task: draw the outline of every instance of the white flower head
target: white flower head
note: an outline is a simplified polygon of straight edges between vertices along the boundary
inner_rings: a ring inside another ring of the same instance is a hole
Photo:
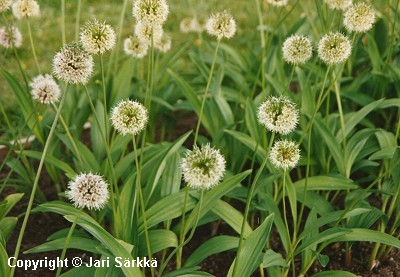
[[[52,104],[58,101],[59,98],[61,93],[58,85],[55,81],[51,75],[47,74],[43,75],[40,75],[33,79],[30,85],[32,89],[31,93],[34,100],[35,100],[42,104]]]
[[[141,103],[127,99],[129,100],[124,100],[118,103],[112,110],[110,119],[113,126],[117,131],[123,135],[131,134],[135,135],[142,131],[146,126],[148,119],[148,114],[147,110]]]
[[[358,3],[346,10],[344,17],[343,23],[345,27],[348,31],[353,32],[361,33],[369,31],[372,27],[374,23],[376,18],[376,14],[371,6],[365,3],[360,2],[362,3]]]
[[[12,4],[12,11],[14,15],[17,19],[21,19],[31,17],[38,17],[40,14],[40,10],[37,1],[33,0],[18,0]]]
[[[83,49],[81,45],[76,43],[70,43],[63,47],[55,56],[53,60],[53,71],[56,77],[68,83],[75,84],[86,84],[88,81],[93,71],[94,64],[93,63],[93,57]]]
[[[129,36],[131,37],[125,39],[124,42],[124,50],[127,55],[130,55],[139,59],[143,58],[147,53],[148,52],[149,44],[146,42],[137,38],[136,36]]]
[[[0,28],[0,45],[1,45],[6,48],[16,47],[20,47],[22,44],[22,37],[21,33],[17,27],[11,26],[8,28],[4,26]]]
[[[352,0],[325,0],[325,2],[328,6],[331,9],[335,9],[344,11],[345,10],[352,5]]]
[[[4,12],[4,11],[8,10],[12,3],[12,0],[0,0],[0,12]]]
[[[167,19],[169,13],[169,9],[166,0],[135,0],[132,11],[133,15],[137,22],[145,22],[151,25],[162,25]]]
[[[269,154],[269,158],[274,167],[285,170],[293,168],[296,166],[300,158],[300,150],[298,146],[295,142],[286,140],[281,140],[275,142]]]
[[[183,175],[184,180],[188,183],[189,186],[195,189],[209,189],[218,184],[222,178],[224,174],[225,170],[225,158],[221,155],[219,150],[212,147],[208,144],[199,148],[195,145],[192,150],[187,150],[185,158],[182,159],[181,163],[181,167]]]
[[[288,4],[288,0],[267,0],[268,3],[274,6],[275,6],[279,7],[284,6]]]
[[[138,38],[139,39],[151,45],[151,41],[153,38],[153,42],[160,40],[163,34],[163,30],[161,25],[155,24],[157,25],[152,25],[145,22],[138,22],[135,26],[135,34]]]
[[[312,48],[311,41],[307,37],[303,36],[296,35],[292,35],[285,40],[282,47],[282,52],[284,60],[289,63],[296,65],[306,63],[312,56]]]
[[[167,35],[164,33],[162,37],[157,41],[155,42],[154,47],[160,51],[164,53],[168,52],[171,48],[171,37]]]
[[[105,182],[101,176],[90,173],[82,173],[77,175],[74,180],[70,181],[68,185],[68,189],[66,192],[67,197],[70,199],[77,208],[88,208],[89,210],[94,209],[99,210],[105,206],[109,197],[108,184],[109,183]]]
[[[327,64],[332,65],[341,63],[347,60],[351,54],[351,49],[352,49],[350,41],[346,36],[338,32],[334,33],[330,33],[322,37],[318,45],[318,54],[321,60]]]
[[[279,133],[283,135],[286,135],[293,131],[297,125],[299,115],[294,103],[285,97],[271,97],[261,104],[258,110],[258,121],[268,129],[273,132]]]
[[[212,15],[208,20],[206,24],[206,29],[209,34],[217,37],[218,40],[221,40],[222,38],[226,38],[228,39],[233,37],[236,32],[236,23],[231,14],[230,15],[227,11],[223,11]]]
[[[183,19],[182,19],[180,23],[180,29],[182,33],[186,33],[193,32],[200,33],[204,31],[205,29],[205,22],[201,22],[197,17],[187,17]]]
[[[80,35],[80,41],[83,47],[88,53],[93,54],[101,54],[113,48],[115,44],[116,40],[116,36],[115,32],[111,26],[107,24],[100,22],[95,19],[95,20],[87,22],[81,30]]]

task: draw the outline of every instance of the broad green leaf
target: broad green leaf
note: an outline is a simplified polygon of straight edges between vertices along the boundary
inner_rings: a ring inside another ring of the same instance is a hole
[[[208,257],[215,254],[234,249],[238,247],[239,238],[230,236],[226,236],[222,235],[223,236],[217,236],[212,238],[205,242],[193,252],[185,262],[185,267],[195,266]]]
[[[345,176],[345,166],[343,158],[344,156],[343,150],[341,148],[338,142],[329,130],[321,120],[320,118],[315,118],[314,125],[320,134],[323,140],[329,149],[332,156],[340,173]]]
[[[243,214],[226,202],[221,200],[218,200],[215,205],[212,209],[212,212],[216,214],[218,216],[231,227],[240,235],[243,219]],[[246,222],[243,235],[245,239],[246,238],[251,234],[252,230],[248,222]]]
[[[352,180],[339,175],[337,176],[325,176],[321,175],[319,176],[313,176],[308,178],[307,190],[338,190],[357,189],[358,187]],[[302,193],[304,190],[306,180],[305,178],[293,183],[296,188],[297,192]]]
[[[236,131],[232,130],[225,130],[226,134],[227,133],[242,143],[246,146],[251,150],[254,151],[257,149],[257,153],[256,153],[259,159],[259,160],[263,160],[267,158],[267,154],[265,150],[251,137],[248,135],[241,132]]]
[[[0,232],[5,241],[8,241],[17,223],[18,219],[17,217],[6,217],[0,220]]]
[[[15,193],[5,197],[5,198],[0,204],[0,219],[3,219],[15,205],[17,203],[20,201],[24,194],[22,193]]]
[[[0,242],[0,276],[9,276],[10,269],[8,265],[8,258],[9,258],[4,245]]]
[[[356,277],[360,275],[356,275],[350,272],[337,270],[332,270],[334,271],[324,271],[317,273],[311,276],[314,277]]]
[[[94,267],[90,267],[83,266],[79,267],[73,268],[61,275],[61,277],[68,277],[85,276],[94,276],[95,274],[96,268]]]
[[[78,249],[96,254],[100,254],[97,248],[102,245],[97,241],[90,239],[79,237],[71,237],[70,241],[68,245],[68,249]],[[24,254],[38,253],[57,250],[61,250],[64,249],[66,237],[49,241],[28,250],[24,251]]]
[[[362,228],[353,228],[347,230],[351,231],[346,233],[341,236],[340,236],[333,239],[331,240],[335,242],[342,241],[363,241],[380,243],[388,245],[396,248],[400,248],[400,240],[388,234],[379,231],[366,229]]]
[[[47,154],[44,161],[52,165],[53,165],[61,170],[66,173],[68,177],[76,176],[76,172],[66,163],[57,158]],[[25,155],[32,158],[40,160],[42,156],[42,152],[31,150],[24,150],[24,155]]]
[[[161,251],[170,247],[174,247],[174,248],[178,246],[178,239],[175,233],[169,230],[160,229],[158,230],[149,230],[148,234],[149,236],[150,245],[151,253],[153,254]],[[147,256],[148,254],[146,241],[145,234],[142,234],[139,238],[139,256]]]
[[[230,268],[227,276],[232,277],[241,276],[250,276],[256,268],[262,261],[262,251],[265,247],[267,241],[271,230],[274,218],[274,214],[270,214],[258,228],[253,231],[250,235],[243,243],[242,249],[237,255]],[[236,262],[237,262],[235,275],[233,276],[233,271]]]
[[[124,260],[124,259],[133,260],[133,257],[129,253],[114,237],[101,227],[98,223],[93,220],[87,220],[82,217],[77,218],[77,215],[65,215],[64,217],[71,222],[75,222],[91,234],[98,240],[112,253],[114,257],[118,257]],[[144,276],[142,272],[136,267],[123,267],[121,268],[125,275],[131,277]]]
[[[252,172],[248,170],[233,176],[227,178],[211,190],[205,193],[203,199],[199,218],[201,219],[206,213],[212,209],[215,204],[221,197],[225,195],[230,191]],[[193,211],[188,218],[186,222],[185,229],[185,235],[195,223],[197,217],[199,212],[199,208],[200,203],[197,204]]]
[[[273,267],[275,266],[284,267],[288,267],[288,266],[285,260],[280,254],[270,249],[265,252],[263,259],[263,268]]]

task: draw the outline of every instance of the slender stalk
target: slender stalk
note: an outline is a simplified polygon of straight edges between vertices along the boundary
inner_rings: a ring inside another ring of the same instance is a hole
[[[138,193],[140,202],[143,220],[145,236],[146,240],[147,249],[147,253],[150,260],[152,259],[151,245],[149,236],[148,229],[146,214],[146,209],[143,197],[143,195],[141,187],[141,164],[139,163],[136,144],[135,135],[132,135],[133,148],[134,150],[135,155],[136,177],[136,193]],[[153,277],[155,276],[153,267],[151,267],[151,274]]]
[[[251,185],[249,193],[247,198],[244,216],[243,218],[238,246],[237,253],[237,257],[239,256],[242,249],[244,238],[244,232],[250,208],[251,201],[255,190],[256,184],[257,183],[260,176],[265,167],[268,160],[266,157],[257,172],[256,176],[253,181]],[[272,133],[267,151],[267,154],[270,150],[275,137],[275,133]],[[235,264],[233,268],[232,275],[234,277],[236,277],[236,274],[238,263],[236,258]]]
[[[66,44],[66,40],[65,23],[65,0],[61,0],[61,30],[62,40],[62,44],[64,45]]]
[[[81,0],[78,0],[77,5],[77,9],[75,21],[75,41],[79,41],[79,31],[80,23],[81,7]],[[63,1],[65,0],[61,0]],[[64,43],[65,45],[65,42]]]
[[[183,207],[182,216],[181,228],[180,232],[179,243],[182,244],[185,239],[185,232],[184,234],[185,226],[185,222],[186,210],[188,194],[189,190],[188,186],[186,186],[185,191],[185,195]],[[184,249],[180,248],[177,252],[177,260],[176,258],[177,264],[177,269],[180,269],[181,267],[181,259],[183,251],[182,250]]]
[[[118,199],[119,199],[119,192],[117,180],[115,173],[114,166],[112,161],[109,147],[106,141],[105,134],[103,133],[101,125],[99,121],[97,113],[92,100],[91,99],[89,92],[86,86],[84,86],[86,95],[93,114],[97,125],[99,129],[100,135],[104,145],[106,151],[107,159],[112,177],[113,182],[113,186],[110,186],[110,194],[111,198],[114,217],[114,220],[117,220],[117,207],[115,201],[114,192],[115,192]],[[116,228],[117,224],[118,223],[114,221],[114,228]]]
[[[346,129],[344,120],[344,116],[342,107],[341,103],[340,90],[336,80],[334,83],[335,92],[338,108],[340,121],[341,125],[342,139],[343,140],[342,142],[345,150],[346,148]],[[346,175],[350,175],[348,174],[346,173]],[[348,177],[350,176],[345,176]]]
[[[68,248],[73,232],[76,226],[78,220],[82,212],[82,209],[80,209],[69,231],[67,237],[65,241],[64,247],[63,247],[60,259],[62,262],[65,258],[66,252]],[[64,267],[60,266],[57,268],[56,277],[60,276],[62,268]]]
[[[57,124],[59,116],[60,116],[62,107],[63,107],[66,97],[68,86],[67,86],[63,95],[62,96],[58,109],[45,144],[40,161],[37,172],[32,189],[28,205],[19,235],[15,251],[13,257],[16,257],[13,261],[12,267],[11,271],[10,276],[14,276],[15,270],[15,266],[18,258],[21,245],[24,234],[30,214],[32,208],[33,202],[38,185],[40,177],[43,167],[46,155]]]
[[[218,40],[217,43],[214,54],[213,58],[209,75],[206,87],[201,106],[198,120],[195,133],[194,141],[193,145],[196,145],[199,131],[202,118],[205,104],[205,101],[207,97],[208,91],[210,86],[217,57],[218,50],[220,45],[220,40]]]
[[[37,68],[37,69],[40,75],[41,72],[39,64],[36,53],[33,41],[33,38],[31,29],[30,20],[27,20],[28,30],[30,42],[32,50],[32,51]]]
[[[105,139],[108,146],[109,139],[108,141],[108,133],[109,135],[108,128],[108,115],[107,102],[106,89],[104,71],[103,56],[104,55],[100,54],[100,62],[102,81],[103,98],[104,104],[104,117]]]
[[[170,254],[166,260],[162,265],[157,275],[159,277],[161,277],[163,272],[171,259],[176,252],[181,248],[182,248],[188,243],[189,243],[193,236],[198,224],[200,217],[202,206],[204,191],[204,189],[202,189],[198,205],[199,205],[198,213],[197,214],[195,223],[191,230],[191,232],[189,236],[183,243],[178,245],[178,247],[173,250]],[[194,208],[192,212],[194,212],[195,209]]]

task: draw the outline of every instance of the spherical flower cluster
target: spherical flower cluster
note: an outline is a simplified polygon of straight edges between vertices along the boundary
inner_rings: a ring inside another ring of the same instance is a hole
[[[88,53],[93,54],[101,54],[113,48],[115,44],[116,39],[116,35],[113,29],[110,25],[95,20],[86,23],[84,27],[81,29],[80,38],[83,47]]]
[[[117,131],[123,135],[131,134],[135,135],[144,129],[147,123],[148,119],[148,114],[147,110],[141,103],[127,99],[120,102],[113,108],[111,116],[111,122],[114,127]]]
[[[285,40],[282,47],[282,51],[284,60],[289,63],[296,65],[306,63],[312,56],[312,48],[311,41],[307,37],[303,36],[296,35],[292,35]]]
[[[281,140],[275,142],[269,154],[269,158],[274,167],[285,170],[293,168],[296,166],[300,158],[300,150],[298,146],[295,142],[286,140]]]
[[[297,124],[299,115],[294,103],[288,99],[284,97],[269,97],[265,102],[261,104],[258,110],[258,121],[268,129],[273,132],[276,132],[284,135],[288,134],[293,131]]]
[[[160,51],[164,53],[165,53],[171,49],[171,37],[165,34],[163,34],[163,35],[159,40],[155,42],[154,47]]]
[[[197,17],[187,17],[180,21],[180,29],[182,33],[186,33],[193,32],[199,33],[203,32],[205,28],[205,24],[200,22]]]
[[[8,28],[6,27],[1,27],[0,30],[0,45],[1,45],[6,48],[16,47],[20,47],[22,44],[22,37],[21,33],[17,27],[12,26]]]
[[[181,163],[181,167],[183,175],[184,180],[188,183],[189,186],[195,189],[209,189],[219,183],[223,176],[225,171],[225,161],[224,157],[220,154],[219,150],[215,149],[208,144],[199,148],[196,146],[194,146],[193,150],[187,150],[185,158],[182,159]]]
[[[236,31],[236,23],[231,14],[230,14],[226,11],[222,12],[220,12],[212,15],[208,20],[206,24],[206,29],[209,34],[217,37],[218,40],[220,40],[225,37],[225,38],[229,39],[229,38],[233,37]]]
[[[12,11],[14,15],[17,19],[21,19],[29,17],[38,17],[40,13],[40,11],[38,3],[34,0],[18,0],[12,4]]]
[[[325,2],[329,7],[329,8],[333,9],[342,10],[344,11],[345,10],[352,5],[352,0],[325,0]]]
[[[351,53],[351,44],[349,39],[344,35],[338,32],[334,33],[330,33],[326,35],[319,41],[318,48],[318,54],[321,60],[327,64],[331,65],[341,63],[347,60]]]
[[[162,25],[166,20],[168,16],[169,10],[166,0],[136,0],[134,3],[132,12],[134,16],[138,22],[140,21],[145,22],[152,25]]]
[[[277,6],[278,7],[287,5],[288,1],[289,0],[267,0],[268,3],[274,6]]]
[[[148,50],[149,44],[139,39],[135,36],[129,36],[131,37],[125,39],[124,42],[124,49],[125,53],[132,56],[140,59],[144,57],[147,54]]]
[[[66,195],[73,203],[77,208],[88,208],[89,210],[94,209],[99,209],[103,208],[106,204],[109,197],[108,185],[101,176],[90,173],[82,173],[77,175],[74,180],[70,181],[68,185],[68,190],[66,191]]]
[[[60,52],[56,54],[53,60],[53,71],[57,78],[62,80],[68,83],[76,84],[80,83],[85,85],[87,83],[93,71],[93,60],[92,56],[83,49],[82,46],[76,43],[70,43],[63,47]]]
[[[42,104],[52,104],[58,101],[58,100],[60,96],[60,88],[51,75],[47,74],[43,75],[40,75],[33,79],[30,85],[32,89],[31,93],[34,100],[35,100]]]
[[[3,12],[9,9],[10,5],[12,4],[12,0],[0,0],[0,12]]]
[[[153,42],[160,40],[163,34],[162,26],[157,24],[158,25],[152,25],[142,21],[137,23],[135,26],[135,33],[136,37],[146,43],[151,44],[151,40],[153,39]]]
[[[358,32],[360,33],[369,31],[372,27],[376,19],[376,15],[374,11],[370,5],[363,3],[358,3],[346,10],[343,23],[346,29],[351,32]]]

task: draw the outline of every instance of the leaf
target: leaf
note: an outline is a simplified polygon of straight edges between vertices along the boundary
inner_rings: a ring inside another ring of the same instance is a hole
[[[263,268],[273,267],[275,266],[284,267],[288,267],[288,266],[285,260],[281,255],[282,254],[277,253],[270,249],[265,252],[263,259]]]
[[[332,241],[336,242],[343,241],[359,241],[374,242],[388,245],[396,248],[400,248],[400,240],[388,234],[379,231],[366,229],[362,228],[353,228],[347,230],[351,231],[338,237],[333,239]]]
[[[317,273],[311,276],[314,277],[356,277],[360,275],[356,275],[350,272],[337,270],[332,270],[334,271],[325,271]]]
[[[239,238],[230,236],[226,236],[222,235],[223,236],[217,236],[210,239],[204,243],[193,252],[185,262],[185,267],[195,266],[201,262],[208,257],[215,254],[234,249],[238,247]]]
[[[8,261],[9,257],[8,256],[4,245],[0,242],[0,276],[9,276],[10,270],[8,265]]]
[[[72,248],[74,249],[78,249],[89,252],[97,254],[102,254],[98,249],[101,245],[100,243],[94,240],[80,237],[71,237],[70,241],[68,245],[68,249]],[[24,250],[24,254],[38,253],[50,251],[60,250],[64,248],[66,237],[46,242],[42,244],[25,251]]]
[[[77,218],[77,215],[65,215],[64,217],[71,222],[75,222],[91,234],[105,246],[115,257],[119,257],[123,260],[127,259],[129,260],[133,260],[133,257],[129,253],[114,237],[101,227],[98,223],[93,220],[87,220],[82,217]],[[136,267],[123,267],[121,268],[125,275],[131,277],[144,276],[142,272]]]
[[[270,214],[258,228],[254,230],[250,236],[244,241],[241,251],[237,255],[230,268],[228,274],[229,277],[233,276],[233,269],[237,261],[235,276],[250,276],[255,269],[261,262],[261,253],[265,246],[269,236],[273,222],[274,218],[274,214]]]
[[[251,137],[248,135],[241,132],[236,131],[232,130],[223,130],[227,133],[242,143],[246,146],[253,151],[255,151],[257,148],[257,153],[256,153],[259,159],[259,160],[263,160],[267,158],[267,154],[265,150]]]
[[[94,267],[90,267],[83,266],[79,267],[73,268],[61,275],[61,277],[68,277],[85,276],[94,276],[95,274],[96,268]]]
[[[210,210],[212,209],[215,204],[221,197],[229,192],[245,178],[251,173],[251,170],[248,170],[233,176],[227,178],[217,186],[211,190],[204,194],[202,205],[199,218],[200,219]],[[185,227],[185,235],[195,223],[197,216],[199,212],[199,208],[200,203],[198,203],[188,218]]]
[[[327,176],[321,175],[319,176],[313,176],[308,178],[307,190],[339,190],[356,189],[359,187],[352,180],[339,175],[337,176]],[[297,192],[303,193],[306,180],[305,178],[293,183],[296,188]]]
[[[1,220],[0,221],[0,233],[6,242],[9,239],[17,223],[18,219],[17,217],[6,217]]]
[[[220,200],[218,200],[215,205],[212,209],[212,212],[219,216],[221,219],[231,227],[240,235],[243,220],[243,216],[242,213],[237,210],[229,204],[227,202]],[[246,222],[243,235],[245,239],[246,238],[251,234],[252,230],[248,222]]]
[[[62,161],[57,158],[47,154],[44,161],[52,165],[53,165],[61,170],[66,173],[68,177],[71,177],[76,175],[77,173],[66,163]],[[24,150],[24,154],[29,157],[39,160],[42,158],[42,152],[31,150]]]
[[[22,193],[15,193],[10,195],[9,195],[1,202],[0,203],[0,219],[3,219],[15,205],[17,203],[21,200],[24,194]]]
[[[344,159],[343,161],[344,154],[338,142],[333,136],[331,132],[328,129],[323,123],[320,118],[315,118],[314,125],[315,123],[316,128],[322,137],[323,140],[329,149],[332,156],[335,161],[336,165],[338,168],[339,172],[343,175],[345,175],[345,168]]]
[[[161,251],[170,247],[177,247],[178,245],[178,239],[175,233],[169,230],[159,229],[161,230],[151,230],[148,232],[150,244],[151,253],[153,254]],[[148,254],[146,240],[144,233],[143,235],[139,237],[139,255],[137,256],[147,256]]]

